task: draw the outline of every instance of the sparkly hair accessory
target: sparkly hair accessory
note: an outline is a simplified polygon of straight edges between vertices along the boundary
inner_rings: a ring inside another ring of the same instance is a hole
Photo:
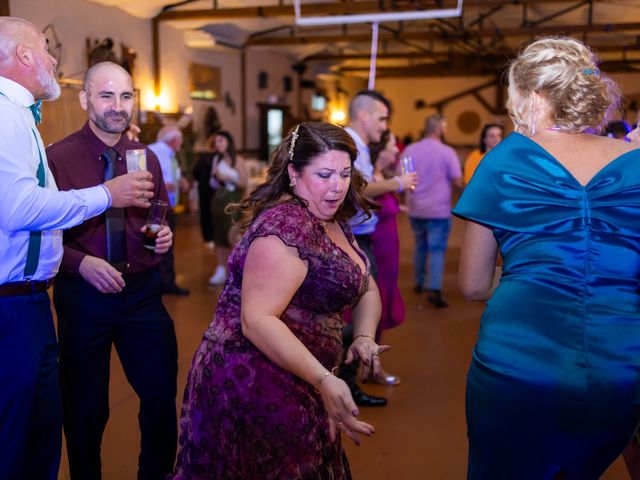
[[[597,69],[593,69],[587,68],[582,70],[582,73],[586,75],[590,75],[599,76],[600,74],[600,70],[596,68]]]
[[[292,132],[290,144],[288,153],[289,161],[293,161],[295,144],[297,140],[299,135],[298,131],[300,126],[300,124],[298,124],[295,128],[293,132]]]

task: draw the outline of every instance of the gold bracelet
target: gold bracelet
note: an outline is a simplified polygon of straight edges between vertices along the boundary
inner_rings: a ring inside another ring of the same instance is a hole
[[[325,371],[321,378],[318,380],[317,384],[318,388],[322,382],[329,376],[333,375],[333,373],[329,371]]]
[[[373,336],[366,334],[358,334],[353,337],[353,341],[360,337],[364,337],[372,339],[375,343],[375,338]]]

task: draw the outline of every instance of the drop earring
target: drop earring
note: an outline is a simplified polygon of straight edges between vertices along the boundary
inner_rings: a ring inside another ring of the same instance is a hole
[[[535,136],[536,132],[536,128],[535,113],[532,111],[531,110],[530,116],[531,126],[530,130],[531,130],[530,136]]]

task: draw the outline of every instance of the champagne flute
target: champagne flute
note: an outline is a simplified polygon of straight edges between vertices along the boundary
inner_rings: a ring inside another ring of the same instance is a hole
[[[414,164],[413,160],[411,156],[403,156],[401,159],[401,171],[403,175],[410,173],[414,173],[415,171]],[[415,184],[410,187],[411,190],[415,190]]]

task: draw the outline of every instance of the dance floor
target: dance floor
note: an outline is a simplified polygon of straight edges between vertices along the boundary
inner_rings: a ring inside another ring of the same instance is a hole
[[[370,394],[386,396],[390,401],[385,408],[361,408],[361,417],[376,426],[376,433],[357,447],[344,438],[354,480],[423,480],[456,480],[465,478],[467,449],[465,431],[464,406],[465,377],[482,310],[483,304],[466,302],[455,287],[460,244],[461,221],[455,220],[448,251],[444,295],[451,305],[446,309],[435,309],[426,301],[426,294],[414,294],[411,261],[413,246],[412,234],[406,216],[400,215],[401,248],[401,270],[400,287],[406,303],[407,317],[403,325],[384,334],[383,341],[392,345],[392,350],[383,356],[385,369],[402,377],[402,384],[394,387],[366,384],[363,389]],[[207,280],[215,268],[215,255],[203,246],[195,216],[183,216],[178,219],[176,265],[179,284],[191,290],[189,297],[165,297],[165,303],[175,322],[179,350],[178,409],[181,403],[186,377],[193,353],[212,316],[220,288],[207,287]],[[110,389],[110,418],[105,434],[102,448],[103,480],[126,480],[135,478],[140,439],[137,424],[138,399],[126,381],[114,350]],[[622,460],[618,459],[603,476],[602,480],[629,480]],[[66,456],[64,452],[59,480],[69,480]]]

